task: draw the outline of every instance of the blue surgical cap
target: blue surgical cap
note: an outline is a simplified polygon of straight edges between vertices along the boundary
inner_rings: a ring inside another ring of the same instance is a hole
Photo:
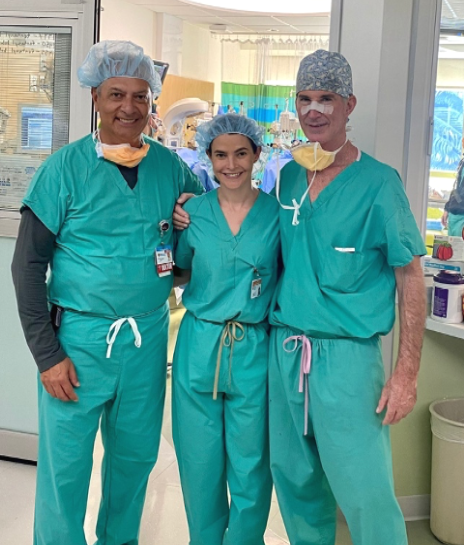
[[[218,115],[211,120],[200,125],[197,129],[195,139],[198,145],[198,152],[200,161],[204,162],[208,160],[206,153],[214,139],[224,134],[240,134],[245,136],[252,140],[257,147],[264,147],[263,136],[266,130],[257,124],[256,121],[242,115],[234,113],[228,113],[226,114]]]
[[[336,93],[346,98],[353,94],[352,77],[351,67],[345,57],[339,53],[322,50],[318,50],[304,57],[300,64],[297,76],[296,91],[298,93],[305,90],[318,91],[328,91]]]
[[[106,40],[98,43],[92,46],[86,58],[81,66],[78,70],[78,78],[82,87],[97,87],[109,78],[118,77],[125,77],[136,78],[145,80],[149,85],[155,97],[160,94],[162,86],[159,74],[156,71],[152,59],[146,55],[141,47],[129,41]]]

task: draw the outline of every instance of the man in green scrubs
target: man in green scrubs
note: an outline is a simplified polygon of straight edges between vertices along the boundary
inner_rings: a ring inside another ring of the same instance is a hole
[[[153,95],[158,96],[162,85],[151,60],[140,47],[130,42],[106,41],[93,46],[78,73],[80,84],[91,88],[92,97],[101,122],[98,132],[68,145],[51,155],[37,172],[24,199],[24,210],[12,269],[20,313],[27,340],[39,367],[39,448],[34,535],[34,545],[85,545],[84,522],[95,437],[100,423],[105,452],[102,469],[102,497],[96,531],[98,545],[136,545],[148,478],[158,455],[164,399],[167,355],[168,312],[167,301],[172,285],[172,210],[182,192],[202,193],[202,185],[175,154],[142,134],[150,114]],[[52,306],[52,322],[48,313],[45,277],[48,263],[51,271],[48,287],[48,301]]]
[[[310,142],[293,150],[295,160],[284,166],[275,191],[281,204],[280,217],[284,271],[277,288],[271,313],[270,412],[271,469],[284,522],[292,545],[333,545],[335,541],[337,503],[346,518],[354,545],[407,545],[404,520],[394,493],[389,432],[389,425],[398,422],[412,410],[416,399],[416,386],[425,317],[425,291],[419,257],[427,252],[411,211],[401,181],[396,171],[357,149],[346,137],[346,123],[357,102],[352,90],[351,68],[341,54],[319,50],[303,59],[298,72],[296,105],[302,129]],[[380,336],[390,331],[395,322],[395,292],[398,296],[400,327],[399,353],[395,371],[385,385]]]

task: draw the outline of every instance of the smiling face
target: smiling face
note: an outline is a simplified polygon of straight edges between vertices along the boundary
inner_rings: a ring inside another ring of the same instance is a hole
[[[98,89],[92,88],[92,96],[96,110],[100,116],[100,138],[103,143],[111,145],[128,143],[134,147],[139,147],[141,143],[141,135],[148,121],[151,110],[152,96],[148,82],[138,78],[116,77],[105,80]]]
[[[212,163],[214,174],[221,186],[230,189],[238,189],[245,185],[251,188],[251,181],[253,166],[258,159],[261,151],[259,147],[254,152],[250,139],[244,135],[238,134],[222,134],[214,139],[207,153]]]
[[[296,100],[296,107],[302,130],[307,138],[312,142],[319,142],[324,150],[332,151],[343,145],[346,139],[346,124],[349,116],[356,106],[356,99],[353,94],[347,99],[333,92],[304,90],[298,93]],[[305,114],[305,107],[309,105],[313,100],[321,105],[329,106],[333,108],[332,113],[327,113],[332,108],[326,108],[326,112],[322,113],[316,110],[310,110]]]

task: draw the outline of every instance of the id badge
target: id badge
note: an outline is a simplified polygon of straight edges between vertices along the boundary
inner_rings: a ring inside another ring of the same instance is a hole
[[[156,248],[155,253],[155,261],[159,277],[169,276],[173,271],[173,264],[172,247],[169,245],[163,245]]]
[[[261,278],[257,278],[253,280],[252,279],[251,288],[251,299],[258,298],[261,294],[262,284],[262,280]]]

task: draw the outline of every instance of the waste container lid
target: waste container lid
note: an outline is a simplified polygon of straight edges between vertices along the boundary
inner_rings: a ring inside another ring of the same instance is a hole
[[[444,399],[433,402],[429,407],[430,412],[432,416],[442,421],[452,424],[453,426],[464,427],[464,398],[454,398],[452,399]]]

